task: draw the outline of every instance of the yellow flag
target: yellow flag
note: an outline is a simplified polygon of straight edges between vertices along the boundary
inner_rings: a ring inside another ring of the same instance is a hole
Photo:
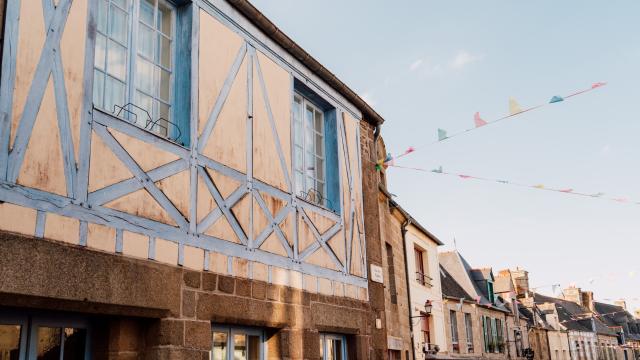
[[[509,111],[510,115],[513,115],[517,113],[522,112],[522,110],[520,106],[516,100],[512,97],[509,100]]]
[[[539,184],[537,185],[532,186],[535,187],[533,188],[543,189],[545,188],[543,184]]]

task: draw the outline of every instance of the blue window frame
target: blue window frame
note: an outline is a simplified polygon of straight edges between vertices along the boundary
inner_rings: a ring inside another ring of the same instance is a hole
[[[336,109],[301,82],[296,79],[294,83],[292,131],[293,137],[292,142],[294,185],[296,195],[307,201],[338,213],[340,212],[340,187],[339,180]]]
[[[183,44],[185,34],[190,34],[191,20],[189,6],[179,6],[177,2],[166,0],[99,0],[95,53],[93,99],[96,107],[125,119],[147,130],[187,146],[189,141],[188,121],[184,121],[184,117],[189,118],[189,102],[183,95],[178,97],[177,85],[182,91],[188,81],[189,72],[182,64],[190,64],[190,52],[188,44]]]

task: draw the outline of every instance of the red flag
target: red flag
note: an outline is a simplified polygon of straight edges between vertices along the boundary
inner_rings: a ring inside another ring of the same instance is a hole
[[[479,127],[486,125],[487,125],[487,122],[481,118],[479,112],[476,112],[474,116],[474,121],[476,128]]]
[[[572,189],[568,188],[570,189],[562,189],[558,191],[566,193],[570,193],[574,190]]]
[[[466,175],[458,175],[459,177],[463,179],[467,179],[472,178],[472,176]]]

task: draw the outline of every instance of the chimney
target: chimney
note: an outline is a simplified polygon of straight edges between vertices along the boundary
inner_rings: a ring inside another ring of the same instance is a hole
[[[636,309],[635,311],[635,315],[636,319],[640,320],[640,309]]]
[[[588,308],[591,312],[595,312],[594,300],[594,296],[592,291],[585,291],[581,293],[581,298],[582,306]]]
[[[529,284],[528,271],[525,270],[518,267],[516,270],[512,270],[511,273],[514,282],[516,292],[519,298],[525,296],[529,293]]]
[[[615,303],[614,304],[621,307],[625,310],[627,310],[627,308],[626,301],[624,300],[617,300],[613,302]]]
[[[563,296],[565,300],[573,302],[579,305],[582,305],[582,293],[581,289],[574,286],[571,286],[563,291]]]

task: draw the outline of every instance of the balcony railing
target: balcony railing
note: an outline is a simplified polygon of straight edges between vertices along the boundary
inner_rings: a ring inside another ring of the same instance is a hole
[[[431,287],[433,279],[427,275],[420,272],[416,272],[416,280],[420,285]]]

